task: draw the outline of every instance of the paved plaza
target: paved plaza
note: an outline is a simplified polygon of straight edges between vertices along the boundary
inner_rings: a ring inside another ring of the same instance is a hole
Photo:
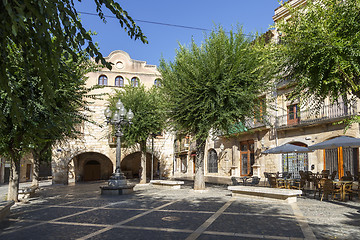
[[[92,183],[71,184],[67,186],[59,186],[43,185],[35,198],[30,199],[28,203],[18,203],[12,207],[12,212],[8,219],[0,224],[0,239],[12,240],[27,239],[136,239],[224,239],[228,240],[239,239],[360,239],[360,203],[358,199],[344,202],[336,201],[320,201],[310,196],[298,198],[298,202],[294,204],[288,204],[273,200],[266,200],[250,197],[233,198],[225,186],[217,185],[208,185],[206,191],[201,192],[193,191],[190,183],[185,185],[181,190],[156,188],[149,185],[136,185],[134,194],[118,196],[101,196],[99,186],[106,182],[90,182]]]

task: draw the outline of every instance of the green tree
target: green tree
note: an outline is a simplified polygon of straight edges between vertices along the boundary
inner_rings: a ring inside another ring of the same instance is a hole
[[[72,134],[74,125],[87,118],[80,111],[85,110],[86,102],[83,100],[86,92],[85,85],[84,72],[87,68],[86,61],[87,57],[79,55],[75,60],[68,54],[64,54],[56,70],[60,75],[61,80],[50,85],[54,92],[52,104],[48,103],[42,83],[42,79],[38,75],[38,69],[32,66],[32,62],[26,63],[22,59],[22,51],[14,45],[8,46],[12,51],[9,57],[17,71],[15,72],[10,71],[6,72],[9,82],[11,93],[18,96],[19,101],[14,101],[10,94],[4,89],[0,89],[0,110],[5,121],[1,122],[0,133],[0,154],[11,160],[11,171],[9,184],[8,199],[18,201],[18,195],[20,164],[21,158],[27,154],[33,153],[35,164],[56,140],[60,140]],[[17,108],[19,119],[15,118],[11,113],[12,108]]]
[[[39,77],[42,79],[40,83],[49,104],[52,104],[52,97],[54,93],[51,87],[53,83],[60,81],[60,75],[57,71],[57,64],[58,65],[64,50],[75,59],[79,52],[83,50],[109,68],[112,66],[105,61],[101,53],[93,42],[91,32],[86,30],[83,26],[78,16],[73,0],[48,0],[44,1],[32,0],[22,0],[12,1],[4,0],[0,2],[0,59],[0,88],[4,90],[13,100],[20,103],[21,99],[11,92],[10,79],[6,77],[9,71],[14,72],[18,71],[13,68],[10,60],[11,50],[8,45],[15,44],[21,51],[23,61],[32,63],[33,67],[38,69]],[[113,0],[94,0],[99,17],[105,22],[105,17],[103,13],[104,8],[109,10],[119,21],[120,26],[126,31],[130,38],[139,39],[146,44],[147,41],[141,30],[127,13],[118,3]],[[18,108],[10,109],[12,115],[17,118],[21,116],[18,112]]]
[[[79,82],[73,79],[72,68],[68,61],[75,63],[78,68],[85,62],[82,50],[111,69],[110,63],[106,63],[103,57],[92,40],[92,34],[83,27],[75,8],[73,0],[63,0],[43,1],[27,0],[9,1],[0,1],[0,59],[0,108],[2,112],[0,116],[0,154],[9,157],[12,161],[11,181],[9,185],[9,199],[17,200],[18,181],[20,158],[32,148],[43,149],[38,141],[33,140],[33,135],[28,132],[39,133],[39,138],[45,145],[52,141],[52,137],[47,138],[45,133],[40,133],[36,131],[43,127],[41,121],[52,119],[54,126],[45,124],[49,129],[53,128],[50,134],[57,134],[71,131],[71,127],[65,127],[64,132],[54,130],[62,123],[56,117],[67,119],[62,108],[68,103],[65,99],[61,105],[58,98],[60,93],[65,97],[69,90],[76,90]],[[130,38],[139,39],[143,42],[147,41],[141,30],[127,13],[113,0],[95,0],[96,10],[100,18],[105,21],[103,11],[104,7],[112,12],[119,21],[121,27],[125,29]],[[69,87],[62,93],[63,83]],[[76,107],[80,102],[77,98],[73,103]],[[45,115],[48,110],[49,116]]]
[[[38,102],[38,109],[31,115],[27,118],[32,121],[32,125],[33,129],[27,129],[28,133],[31,137],[30,151],[33,157],[33,177],[32,186],[38,186],[39,170],[40,161],[45,161],[49,162],[49,153],[51,159],[51,149],[56,142],[80,136],[82,134],[75,128],[85,121],[90,121],[86,116],[88,103],[85,97],[92,98],[96,97],[88,95],[90,89],[85,88],[85,74],[91,71],[95,70],[95,66],[91,62],[87,60],[88,55],[84,52],[77,57],[76,61],[68,54],[69,59],[62,57],[64,64],[59,71],[60,76],[62,80],[57,84],[53,86],[54,94],[53,98],[56,105],[50,107],[43,103],[45,99],[37,97],[36,101],[42,102],[41,106]]]
[[[294,9],[287,5],[284,6],[291,12],[291,18],[287,21],[281,21],[275,25],[282,35],[280,43],[275,48],[276,52],[275,56],[279,67],[279,73],[280,80],[287,79],[292,80],[295,86],[295,90],[292,95],[293,98],[300,98],[304,102],[315,108],[321,106],[328,96],[334,103],[340,99],[348,99],[350,95],[360,98],[360,0],[348,0],[344,1],[332,0],[308,0],[304,8],[300,8]]]
[[[206,140],[211,132],[215,134],[227,133],[235,123],[244,121],[246,117],[253,117],[259,107],[259,98],[266,88],[268,83],[267,70],[265,72],[266,60],[261,42],[245,37],[240,27],[236,32],[226,33],[223,28],[218,27],[209,34],[202,46],[197,46],[193,40],[189,48],[180,45],[175,58],[174,62],[166,63],[163,59],[160,64],[160,71],[163,77],[162,84],[166,96],[171,119],[175,129],[185,134],[193,134],[196,139],[197,153],[195,167],[195,175],[194,190],[205,189],[204,174],[204,151]]]
[[[110,108],[115,111],[115,105],[119,98],[121,99],[126,109],[130,109],[134,112],[134,117],[132,120],[132,124],[123,128],[123,142],[125,146],[130,147],[136,144],[139,144],[141,151],[141,163],[142,171],[140,181],[140,183],[146,183],[146,155],[147,149],[146,142],[150,135],[156,133],[161,132],[165,129],[166,123],[166,116],[167,116],[163,97],[160,90],[155,86],[148,90],[147,91],[142,83],[137,87],[133,87],[129,84],[121,90],[117,91],[115,95],[111,96],[109,100]]]

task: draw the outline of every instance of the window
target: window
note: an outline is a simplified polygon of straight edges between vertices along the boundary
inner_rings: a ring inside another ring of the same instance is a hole
[[[131,80],[131,86],[134,87],[138,87],[140,82],[139,78],[135,77],[134,76]]]
[[[245,176],[252,175],[253,173],[252,165],[255,163],[254,158],[254,141],[248,141],[244,142],[241,142],[240,145],[240,162],[241,176]]]
[[[101,85],[106,86],[107,84],[107,76],[103,75],[101,75],[98,80],[98,85]]]
[[[304,171],[308,171],[308,153],[289,153],[285,154],[282,154],[282,170],[283,172],[287,172],[292,174],[291,177],[294,178],[300,178],[299,172],[300,170]],[[307,145],[300,142],[294,142],[290,144],[293,144],[298,146],[307,147]]]
[[[299,108],[298,104],[288,105],[288,110],[287,121],[288,125],[291,125],[298,124],[300,120],[300,106]]]
[[[338,147],[340,148],[332,149],[326,149],[324,150],[325,154],[325,164],[324,169],[329,169],[331,174],[333,171],[337,171],[336,179],[337,178],[341,179],[340,178],[345,175],[346,171],[350,172],[352,176],[359,176],[360,170],[359,165],[360,165],[358,152],[359,152],[358,148],[344,148]]]
[[[218,171],[218,158],[217,153],[214,149],[210,149],[208,153],[208,173],[217,173]]]
[[[161,85],[161,79],[155,79],[154,84],[156,87],[160,87]]]
[[[118,75],[115,79],[115,86],[122,87],[124,87],[124,81],[123,77],[119,76]]]

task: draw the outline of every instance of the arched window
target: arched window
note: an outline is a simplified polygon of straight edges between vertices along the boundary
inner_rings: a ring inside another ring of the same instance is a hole
[[[160,87],[161,85],[161,79],[155,79],[154,84],[156,87]]]
[[[139,78],[135,77],[134,76],[131,80],[131,86],[134,87],[138,87],[140,82]]]
[[[124,81],[123,77],[119,76],[118,75],[115,79],[115,86],[122,87],[124,87]]]
[[[98,80],[98,85],[102,85],[106,86],[107,84],[107,76],[103,75],[101,75]]]
[[[218,171],[218,158],[217,153],[214,149],[210,149],[208,153],[208,173],[217,173]]]

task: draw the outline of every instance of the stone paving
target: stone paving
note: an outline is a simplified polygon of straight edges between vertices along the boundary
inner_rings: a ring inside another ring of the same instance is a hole
[[[298,198],[298,203],[288,204],[273,200],[265,200],[257,198],[245,197],[233,198],[225,186],[211,185],[207,186],[207,190],[200,192],[192,190],[191,184],[187,184],[181,189],[163,189],[155,188],[149,185],[136,185],[134,194],[118,196],[101,196],[99,186],[105,182],[91,182],[93,183],[72,184],[65,186],[43,186],[37,197],[30,199],[28,203],[19,203],[13,206],[10,218],[0,224],[0,239],[37,239],[173,239],[230,239],[360,239],[360,203],[358,199],[344,202],[336,201],[321,202],[311,196]]]

